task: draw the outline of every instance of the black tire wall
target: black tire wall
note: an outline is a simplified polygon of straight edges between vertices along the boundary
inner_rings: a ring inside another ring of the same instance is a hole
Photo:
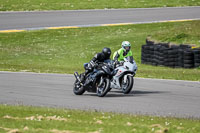
[[[182,45],[184,44],[178,45],[171,45],[167,43],[156,43],[147,39],[145,45],[142,45],[141,58],[142,65],[143,64],[148,64],[156,66],[165,66],[175,68],[193,68],[200,67],[200,48],[194,48],[194,49],[189,45]]]

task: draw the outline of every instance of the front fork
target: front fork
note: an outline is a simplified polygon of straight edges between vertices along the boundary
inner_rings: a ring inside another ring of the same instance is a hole
[[[104,79],[102,75],[100,81],[100,82],[98,86],[99,88],[103,83]]]
[[[123,83],[125,83],[126,85],[127,79],[128,76],[134,77],[133,76],[132,74],[126,74],[125,76],[124,74]]]

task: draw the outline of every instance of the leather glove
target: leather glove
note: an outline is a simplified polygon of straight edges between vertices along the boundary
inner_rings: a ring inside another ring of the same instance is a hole
[[[94,61],[90,61],[90,63],[89,63],[92,68],[96,67],[96,63]]]
[[[87,68],[87,70],[92,70],[92,65],[91,67],[90,63],[88,63]]]
[[[124,63],[124,61],[121,61],[119,64],[122,66]]]
[[[117,60],[115,60],[115,65],[119,64],[119,61]]]

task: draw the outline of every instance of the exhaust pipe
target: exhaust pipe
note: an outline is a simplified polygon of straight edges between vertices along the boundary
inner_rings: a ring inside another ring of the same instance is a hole
[[[78,73],[79,72],[75,72],[74,75],[77,80],[81,83],[80,77]]]

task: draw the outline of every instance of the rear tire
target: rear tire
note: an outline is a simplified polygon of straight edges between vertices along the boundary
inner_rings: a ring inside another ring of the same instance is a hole
[[[84,87],[82,85],[78,84],[78,80],[76,80],[74,84],[73,91],[75,95],[82,95],[85,91]]]
[[[134,80],[132,76],[127,76],[127,83],[125,84],[123,83],[124,77],[122,79],[122,85],[121,83],[122,88],[122,92],[125,94],[131,93],[129,92],[131,91],[133,86]]]

